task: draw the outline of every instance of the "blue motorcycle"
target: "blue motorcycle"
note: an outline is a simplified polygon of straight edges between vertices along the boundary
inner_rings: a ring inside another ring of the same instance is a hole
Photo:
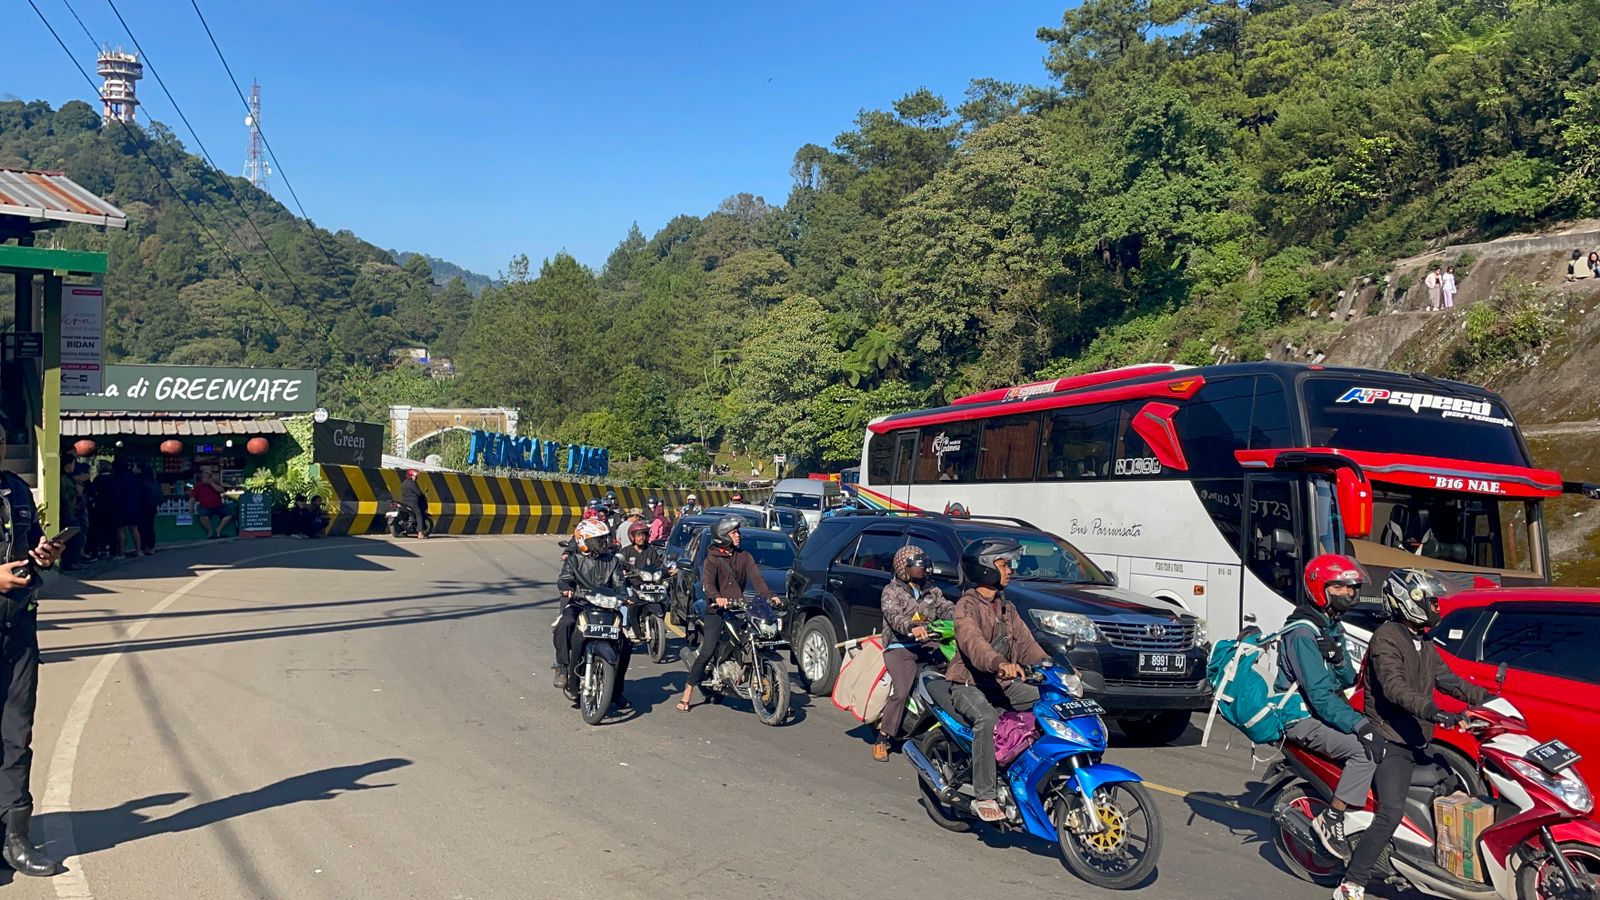
[[[1155,871],[1162,844],[1161,818],[1149,792],[1135,772],[1100,761],[1108,744],[1102,709],[1096,701],[1082,698],[1082,684],[1068,668],[1048,666],[1030,670],[1028,680],[1040,688],[1040,701],[1031,709],[1042,733],[1010,763],[1000,768],[997,793],[1006,818],[993,824],[1002,830],[1019,830],[1056,843],[1065,867],[1084,880],[1102,888],[1122,890],[1142,885]],[[903,751],[918,769],[923,805],[935,823],[949,830],[964,833],[980,820],[971,810],[971,726],[954,708],[950,683],[932,669],[924,670],[908,703],[908,720],[914,722]]]

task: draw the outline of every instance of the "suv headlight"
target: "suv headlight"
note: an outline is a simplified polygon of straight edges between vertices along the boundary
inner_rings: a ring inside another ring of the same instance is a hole
[[[1047,610],[1030,610],[1031,616],[1038,627],[1051,634],[1081,642],[1091,643],[1099,641],[1102,636],[1091,618],[1081,614]]]
[[[1209,639],[1206,620],[1197,616],[1195,619],[1195,643],[1197,646],[1209,643]]]

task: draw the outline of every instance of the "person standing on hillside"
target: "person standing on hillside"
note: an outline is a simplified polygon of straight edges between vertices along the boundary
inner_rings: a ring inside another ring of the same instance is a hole
[[[1442,304],[1442,296],[1443,278],[1439,265],[1435,264],[1429,272],[1425,279],[1428,296],[1428,310],[1433,311],[1439,309]]]
[[[1444,308],[1454,308],[1454,299],[1457,293],[1457,282],[1453,266],[1445,268],[1442,278],[1442,295]]]
[[[1600,278],[1600,252],[1595,251],[1591,251],[1588,255],[1586,262],[1586,267],[1590,278]]]

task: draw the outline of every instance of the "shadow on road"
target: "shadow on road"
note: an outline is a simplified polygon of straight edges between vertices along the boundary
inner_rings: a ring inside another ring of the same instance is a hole
[[[387,758],[360,764],[329,768],[290,777],[255,790],[202,803],[159,818],[152,818],[147,811],[176,804],[190,795],[180,792],[162,793],[128,801],[108,809],[45,814],[35,817],[43,832],[53,817],[65,817],[74,837],[78,855],[87,855],[146,837],[190,831],[264,810],[312,801],[331,800],[347,792],[394,786],[393,783],[363,784],[361,779],[412,764],[409,759]]]

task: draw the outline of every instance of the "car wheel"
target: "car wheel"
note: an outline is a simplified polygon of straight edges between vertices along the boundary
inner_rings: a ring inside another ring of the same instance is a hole
[[[1118,719],[1117,723],[1127,738],[1135,744],[1155,746],[1170,744],[1182,737],[1189,727],[1191,716],[1189,711],[1163,711],[1147,716],[1129,719]]]
[[[814,696],[826,696],[831,694],[841,663],[841,655],[836,645],[838,641],[837,633],[826,614],[818,614],[805,621],[799,633],[796,644],[797,667],[809,693]]]

